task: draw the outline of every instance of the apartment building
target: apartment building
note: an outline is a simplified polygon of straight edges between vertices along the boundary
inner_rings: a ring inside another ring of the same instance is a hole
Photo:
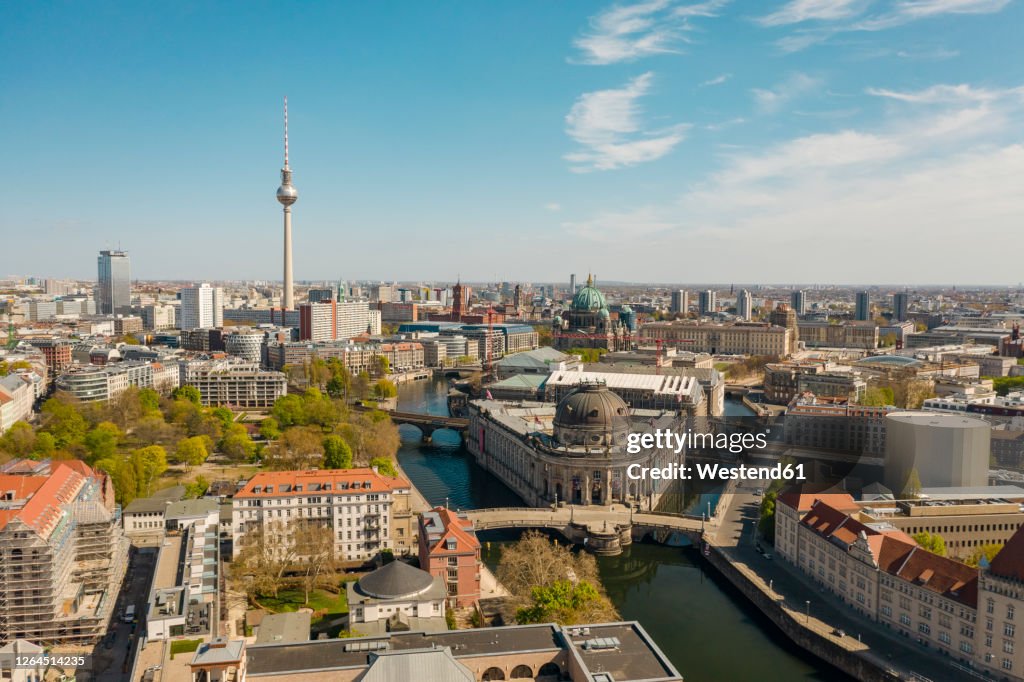
[[[56,379],[56,388],[83,402],[105,402],[115,398],[130,387],[150,388],[166,394],[180,385],[178,364],[137,361],[122,361],[101,366],[91,365],[76,365]]]
[[[731,324],[683,321],[649,323],[640,328],[640,343],[651,344],[660,341],[670,346],[697,353],[773,356],[785,357],[795,350],[796,345],[792,330],[763,323],[744,322]]]
[[[16,373],[0,378],[0,436],[18,421],[27,421],[32,416],[32,408],[35,398],[35,386],[32,377],[36,376],[30,372],[23,373]]]
[[[180,385],[190,385],[199,389],[203,406],[230,406],[242,408],[256,408],[271,407],[276,400],[287,394],[287,377],[281,372],[264,370],[256,363],[233,357],[224,359],[188,361],[180,364]]]
[[[93,644],[106,632],[127,563],[128,541],[122,536],[110,478],[78,461],[62,462],[15,460],[0,468],[0,644],[17,639],[27,639],[40,644]]]
[[[807,392],[826,398],[836,397],[847,398],[853,401],[860,400],[867,388],[867,383],[849,368],[824,361],[809,361],[805,360],[769,364],[765,366],[764,383],[766,401],[773,404],[786,405],[797,395]]]
[[[30,338],[25,340],[31,345],[41,351],[45,360],[49,377],[53,378],[61,374],[66,368],[72,364],[72,353],[73,345],[71,341],[65,339],[51,338]]]
[[[432,575],[443,580],[446,587],[449,607],[462,607],[474,605],[480,599],[481,561],[481,546],[472,523],[464,514],[454,512],[444,507],[436,507],[420,515],[418,536],[419,563],[422,568]]]
[[[854,405],[841,398],[823,398],[807,393],[796,397],[787,408],[784,425],[784,438],[787,445],[812,449],[836,450],[874,456],[884,456],[886,449],[886,415],[898,409],[890,406],[874,407]]]
[[[266,472],[257,474],[232,498],[232,522],[233,556],[237,557],[245,549],[247,537],[258,532],[262,541],[279,541],[282,552],[294,547],[294,531],[299,524],[310,523],[330,528],[334,539],[334,558],[340,561],[361,561],[375,557],[382,550],[389,549],[398,554],[409,554],[415,546],[410,502],[411,485],[405,480],[383,476],[373,469],[360,469]]]

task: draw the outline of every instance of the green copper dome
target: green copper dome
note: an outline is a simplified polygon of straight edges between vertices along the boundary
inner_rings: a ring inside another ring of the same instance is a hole
[[[602,293],[594,287],[592,277],[588,276],[587,285],[579,290],[574,297],[571,306],[573,310],[582,311],[594,311],[607,308],[607,303]]]

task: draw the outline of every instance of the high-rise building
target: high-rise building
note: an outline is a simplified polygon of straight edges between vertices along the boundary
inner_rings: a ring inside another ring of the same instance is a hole
[[[689,301],[688,292],[684,290],[676,290],[671,293],[671,303],[670,312],[674,314],[681,314],[686,315],[689,307]]]
[[[711,315],[717,311],[717,295],[715,291],[709,289],[700,292],[699,297],[699,313],[701,317]]]
[[[311,303],[304,303],[299,306],[300,319],[299,334],[299,340],[319,342],[336,339],[337,311],[337,302],[333,300]]]
[[[799,331],[796,312],[784,303],[780,303],[769,313],[769,322],[774,326],[783,327],[790,330],[792,336],[791,340],[795,350],[796,343],[799,339]]]
[[[464,308],[467,303],[467,297],[460,280],[452,289],[453,296],[452,311],[452,321],[459,321],[465,312]]]
[[[741,289],[737,295],[736,308],[738,317],[747,321],[751,320],[752,316],[752,297],[750,292],[745,289]]]
[[[223,326],[223,290],[219,287],[213,287],[207,283],[202,284],[180,290],[181,303],[179,328],[184,330],[216,328]]]
[[[792,292],[791,293],[791,304],[790,306],[797,316],[802,316],[806,314],[806,292],[802,290],[797,290]]]
[[[130,307],[131,303],[131,292],[130,261],[126,251],[105,250],[100,252],[98,259],[98,281],[95,297],[97,305],[97,312],[101,314],[111,314]]]
[[[898,292],[893,295],[893,310],[895,322],[896,321],[902,322],[907,320],[909,301],[910,296],[908,292]]]
[[[291,206],[297,201],[297,190],[292,184],[292,172],[289,166],[288,155],[288,133],[287,96],[284,100],[284,165],[281,171],[281,184],[277,191],[277,199],[283,205],[284,223],[284,288],[281,306],[286,310],[294,310],[292,258],[292,241]]]
[[[570,295],[574,295],[577,289],[576,280],[576,274],[570,274],[570,282],[569,287]]]
[[[862,291],[856,293],[855,319],[858,321],[867,321],[871,319],[870,302],[869,293],[866,291]]]

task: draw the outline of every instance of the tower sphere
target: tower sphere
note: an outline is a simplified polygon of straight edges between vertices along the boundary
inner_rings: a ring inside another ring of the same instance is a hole
[[[297,189],[289,183],[287,184],[282,184],[277,191],[277,199],[283,206],[289,206],[295,203],[298,197]]]

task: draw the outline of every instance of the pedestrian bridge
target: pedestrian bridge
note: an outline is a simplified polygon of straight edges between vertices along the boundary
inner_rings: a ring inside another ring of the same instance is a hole
[[[545,529],[557,532],[572,542],[583,545],[589,550],[599,554],[619,554],[622,547],[650,535],[660,542],[677,532],[687,534],[693,540],[698,540],[703,532],[704,520],[700,517],[631,511],[622,505],[607,507],[569,505],[555,509],[522,507],[481,509],[465,511],[467,517],[472,520],[477,531],[523,528]]]

